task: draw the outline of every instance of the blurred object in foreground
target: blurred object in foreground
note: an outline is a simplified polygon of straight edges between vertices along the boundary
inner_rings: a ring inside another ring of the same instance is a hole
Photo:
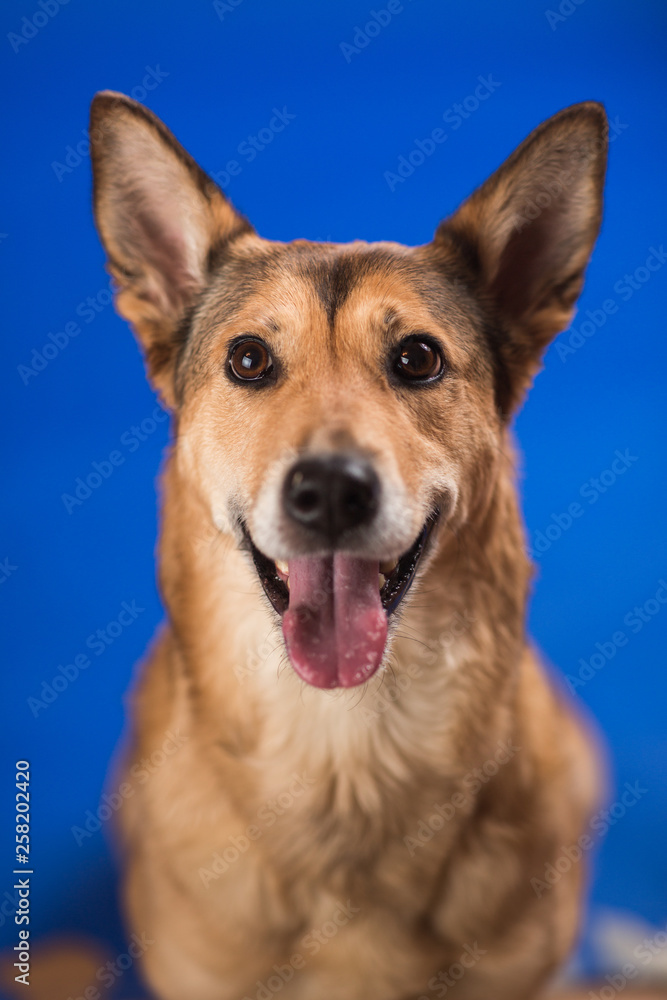
[[[84,995],[87,988],[94,987],[111,997],[112,993],[101,986],[98,973],[113,956],[97,942],[72,936],[52,936],[31,944],[30,979],[28,991],[23,984],[14,981],[17,970],[13,967],[17,956],[10,950],[4,950],[0,955],[0,987],[5,995],[12,999],[29,995],[30,1000],[64,1000],[68,997],[79,997]]]
[[[600,965],[603,969],[622,970],[625,966],[636,971],[630,975],[638,982],[663,986],[663,994],[667,997],[667,920],[662,928],[652,926],[633,914],[604,909],[593,921],[591,935],[593,945],[598,954]]]
[[[608,983],[602,984],[597,984],[591,984],[586,988],[564,994],[554,994],[551,1000],[613,1000],[619,993]],[[622,992],[623,1000],[667,1000],[667,991],[663,989],[656,990],[640,989],[634,990],[630,989]]]

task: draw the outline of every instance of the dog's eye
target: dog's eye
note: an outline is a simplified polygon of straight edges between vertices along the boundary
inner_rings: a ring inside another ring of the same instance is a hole
[[[236,379],[244,381],[256,381],[264,378],[273,372],[273,360],[266,345],[256,340],[245,340],[233,346],[229,358],[229,367],[232,374]]]
[[[444,370],[444,358],[439,348],[431,341],[416,335],[407,338],[401,342],[394,357],[393,370],[402,380],[417,382],[423,382],[430,381],[438,377]]]

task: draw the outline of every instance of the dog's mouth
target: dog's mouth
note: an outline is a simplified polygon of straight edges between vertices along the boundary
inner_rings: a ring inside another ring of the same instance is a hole
[[[285,563],[272,561],[256,547],[245,525],[242,529],[258,575],[269,601],[282,618],[283,635],[292,666],[302,679],[319,688],[352,687],[365,682],[376,672],[382,661],[387,640],[389,616],[394,613],[409,590],[439,515],[435,513],[428,517],[413,545],[395,561],[381,562],[340,552],[324,555],[296,557]]]

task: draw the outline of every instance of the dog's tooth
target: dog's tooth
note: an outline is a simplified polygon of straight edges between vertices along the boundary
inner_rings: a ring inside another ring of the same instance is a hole
[[[289,576],[289,569],[287,561],[277,560],[276,559],[275,564],[277,569],[282,575]]]
[[[397,563],[397,559],[393,563],[388,560],[380,563],[380,572],[386,576],[389,576],[395,570]]]
[[[386,578],[385,577],[381,572],[379,575],[379,589],[381,590],[384,586],[386,582]]]

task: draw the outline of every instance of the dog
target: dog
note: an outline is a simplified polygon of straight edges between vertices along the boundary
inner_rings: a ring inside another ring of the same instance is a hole
[[[149,379],[171,415],[173,437],[162,475],[159,581],[168,619],[155,638],[135,692],[125,778],[133,790],[120,813],[126,907],[131,928],[150,942],[141,961],[148,984],[160,1000],[259,1000],[279,992],[282,1000],[431,1000],[456,985],[457,1000],[526,1000],[538,992],[570,951],[577,928],[584,864],[557,864],[564,848],[576,845],[600,797],[597,754],[586,726],[552,683],[524,631],[531,572],[516,489],[510,424],[553,337],[569,325],[600,224],[607,138],[606,112],[594,101],[571,106],[540,125],[423,245],[264,241],[153,113],[121,94],[102,91],[93,100],[90,125],[95,219],[116,286],[116,306],[141,342]],[[156,764],[145,784],[132,778],[150,755]],[[166,738],[177,751],[159,755]]]

